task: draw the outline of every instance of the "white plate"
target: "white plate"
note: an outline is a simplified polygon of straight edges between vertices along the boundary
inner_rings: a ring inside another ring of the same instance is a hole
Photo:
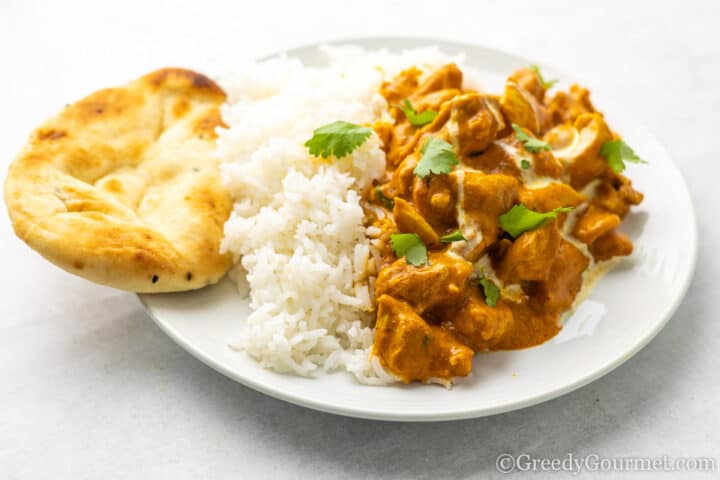
[[[690,281],[696,260],[697,240],[695,217],[689,194],[681,175],[666,152],[652,135],[603,96],[601,87],[582,82],[591,88],[594,102],[606,115],[610,123],[649,165],[630,165],[628,175],[639,190],[645,193],[645,201],[627,217],[622,228],[635,241],[635,253],[604,278],[590,296],[568,320],[559,335],[541,346],[519,351],[495,352],[476,356],[472,376],[451,389],[422,385],[374,387],[360,385],[348,374],[342,372],[307,378],[275,373],[264,369],[246,355],[229,349],[228,342],[236,338],[249,311],[247,301],[240,298],[229,280],[197,292],[140,296],[150,315],[171,338],[201,361],[238,382],[277,398],[308,407],[338,414],[376,419],[412,421],[431,421],[479,417],[530,406],[574,390],[606,374],[630,358],[654,337],[676,310]],[[439,41],[408,39],[366,39],[340,42],[358,44],[368,48],[401,49],[435,44],[449,53],[464,52],[469,64],[486,74],[494,91],[501,86],[502,79],[516,68],[537,62],[482,47]],[[312,65],[322,61],[314,45],[286,52]],[[567,80],[572,76],[544,66],[546,77]]]

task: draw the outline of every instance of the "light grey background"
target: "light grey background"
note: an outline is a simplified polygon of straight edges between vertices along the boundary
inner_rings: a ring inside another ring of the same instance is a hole
[[[136,297],[76,279],[45,262],[13,236],[7,219],[0,221],[3,274],[0,283],[0,478],[20,479],[223,478],[395,478],[494,477],[498,453],[561,457],[570,452],[577,456],[712,456],[720,460],[720,310],[716,307],[720,280],[718,192],[720,125],[720,8],[718,2],[583,2],[525,1],[499,2],[350,1],[318,2],[186,2],[33,2],[1,0],[0,7],[0,160],[3,172],[35,124],[64,105],[100,87],[124,82],[142,73],[166,65],[184,65],[208,72],[295,45],[344,37],[382,35],[433,36],[495,47],[547,62],[608,87],[667,147],[687,179],[697,211],[700,230],[700,253],[696,276],[677,314],[649,346],[616,371],[578,391],[530,409],[476,420],[433,424],[396,424],[344,418],[303,409],[263,396],[212,371],[173,344],[143,312]],[[702,474],[666,474],[662,478],[702,478]],[[630,478],[657,478],[651,474],[630,474]]]

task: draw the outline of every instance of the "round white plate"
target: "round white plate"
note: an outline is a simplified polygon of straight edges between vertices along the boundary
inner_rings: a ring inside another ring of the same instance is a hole
[[[268,395],[300,405],[337,414],[385,420],[432,421],[479,417],[526,407],[570,392],[606,374],[630,358],[651,340],[670,318],[680,302],[690,281],[696,260],[697,236],[695,217],[689,194],[680,173],[658,141],[646,130],[603,95],[601,87],[582,82],[592,90],[594,103],[604,112],[610,124],[650,164],[629,166],[627,174],[645,195],[645,201],[627,217],[622,228],[635,241],[635,253],[602,279],[591,295],[566,322],[560,334],[541,346],[519,351],[496,352],[477,355],[471,377],[449,389],[433,385],[396,385],[388,387],[361,386],[348,374],[341,372],[306,378],[266,371],[245,354],[231,350],[227,344],[237,337],[249,312],[248,301],[239,297],[229,279],[196,292],[139,296],[150,315],[171,338],[201,361],[231,378]],[[476,67],[487,76],[487,86],[499,92],[503,78],[515,69],[537,62],[482,47],[441,41],[388,38],[343,41],[339,43],[394,50],[434,45],[451,54],[463,52],[469,65]],[[314,45],[287,51],[310,65],[324,61]],[[560,88],[565,88],[572,77],[545,65],[543,71],[547,78],[561,78]]]

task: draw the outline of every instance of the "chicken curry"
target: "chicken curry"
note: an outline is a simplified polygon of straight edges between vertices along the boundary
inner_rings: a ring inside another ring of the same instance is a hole
[[[373,355],[385,369],[403,381],[448,381],[470,373],[475,352],[533,347],[558,334],[562,314],[572,307],[591,270],[604,261],[632,253],[632,241],[617,229],[631,207],[640,203],[643,197],[621,173],[626,161],[640,161],[593,107],[587,90],[574,84],[568,91],[548,95],[549,86],[536,67],[519,69],[507,79],[502,95],[493,95],[463,88],[463,72],[453,63],[424,76],[418,68],[409,68],[382,85],[381,93],[391,107],[392,122],[377,122],[373,127],[383,143],[387,161],[386,175],[364,198],[369,228],[377,251],[374,295],[377,311]]]

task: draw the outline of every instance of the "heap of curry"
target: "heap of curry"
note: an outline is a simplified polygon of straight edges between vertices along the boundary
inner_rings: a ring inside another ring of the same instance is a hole
[[[376,244],[380,250],[374,296],[378,308],[373,353],[386,369],[403,381],[447,381],[470,373],[475,352],[523,348],[539,344],[558,334],[561,315],[572,307],[589,269],[614,257],[632,253],[632,241],[617,229],[632,205],[638,205],[643,197],[621,173],[624,159],[637,159],[590,102],[588,90],[573,84],[568,91],[547,95],[548,85],[536,67],[520,69],[507,78],[503,95],[492,95],[463,88],[463,74],[455,64],[449,64],[424,77],[419,69],[410,67],[382,86],[381,92],[390,106],[394,122],[379,122],[372,127],[382,140],[387,160],[386,177],[364,198],[368,221],[377,233]],[[401,234],[410,235],[425,254],[421,261],[400,254],[393,240]],[[432,171],[421,165],[429,149],[438,145],[453,162]],[[514,233],[502,220],[542,214],[541,221]]]

